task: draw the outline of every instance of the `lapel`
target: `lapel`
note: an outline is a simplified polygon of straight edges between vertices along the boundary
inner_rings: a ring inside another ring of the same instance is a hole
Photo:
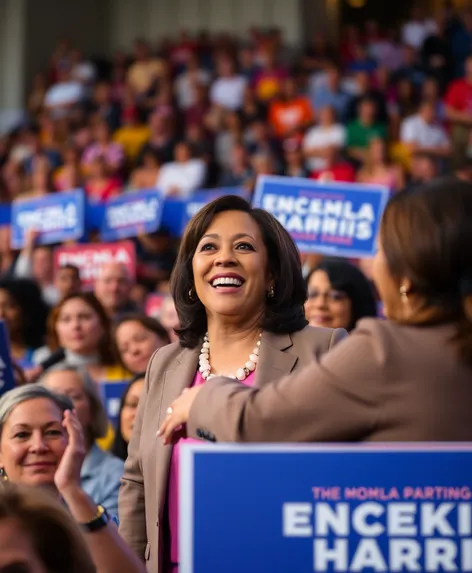
[[[169,406],[182,392],[185,388],[190,387],[194,379],[197,370],[200,345],[195,349],[183,349],[176,357],[170,366],[170,368],[163,373],[163,387],[158,411],[156,414],[154,435],[155,435],[161,423],[164,419],[166,415],[166,411]],[[172,446],[164,446],[161,439],[156,436],[155,441],[156,483],[155,481],[159,517],[163,516],[162,515],[168,483],[169,468],[172,451]]]
[[[294,368],[298,360],[298,356],[295,350],[292,339],[290,335],[279,335],[267,332],[263,332],[261,343],[258,367],[256,370],[254,386],[260,387],[277,380],[290,373]]]

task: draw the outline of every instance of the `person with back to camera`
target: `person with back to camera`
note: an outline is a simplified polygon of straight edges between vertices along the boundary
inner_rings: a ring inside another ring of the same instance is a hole
[[[385,307],[387,320],[362,319],[349,337],[317,362],[313,361],[305,368],[262,388],[247,388],[229,379],[219,378],[187,391],[171,405],[159,432],[166,444],[175,441],[183,432],[172,433],[185,423],[187,436],[205,436],[209,439],[225,442],[394,441],[472,441],[472,418],[469,411],[472,397],[472,186],[451,176],[426,184],[414,192],[396,194],[387,206],[381,224],[379,247],[373,267],[374,280]]]
[[[265,388],[286,374],[299,370],[327,351],[347,334],[343,329],[314,328],[307,326],[303,308],[307,295],[299,254],[292,239],[276,219],[265,211],[252,208],[243,198],[228,196],[213,201],[198,212],[187,226],[171,281],[171,290],[180,320],[179,341],[160,349],[151,359],[140,401],[128,452],[119,500],[120,532],[129,545],[145,560],[149,571],[163,573],[178,572],[178,503],[179,443],[173,448],[165,447],[156,437],[156,432],[166,416],[167,409],[185,388],[205,386],[214,375],[231,375],[241,387]]]

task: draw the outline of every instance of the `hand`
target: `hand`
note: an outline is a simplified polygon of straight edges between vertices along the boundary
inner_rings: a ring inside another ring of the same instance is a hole
[[[200,385],[183,391],[180,397],[171,404],[168,410],[168,414],[158,431],[157,435],[163,437],[164,443],[166,445],[173,443],[182,437],[182,427],[188,420],[191,408],[196,397],[202,386]]]
[[[69,440],[58,468],[55,474],[54,479],[57,489],[61,493],[69,488],[80,488],[80,484],[81,480],[80,475],[81,469],[86,453],[85,441],[81,425],[77,417],[75,410],[72,412],[68,410],[64,412],[63,426],[67,432]]]
[[[34,366],[32,367],[24,370],[24,376],[26,380],[27,383],[32,383],[36,382],[43,372],[43,368],[40,366]]]

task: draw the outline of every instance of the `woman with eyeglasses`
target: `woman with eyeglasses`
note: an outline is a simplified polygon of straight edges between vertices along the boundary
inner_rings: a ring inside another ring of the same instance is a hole
[[[338,259],[326,259],[307,276],[308,298],[305,304],[306,317],[311,326],[320,326],[332,328],[343,328],[350,332],[361,318],[377,316],[377,306],[373,289],[368,280],[359,269],[347,261]]]

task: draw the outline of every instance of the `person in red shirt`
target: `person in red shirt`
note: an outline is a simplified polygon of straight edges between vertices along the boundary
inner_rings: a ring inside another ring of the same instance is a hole
[[[465,64],[465,76],[452,82],[445,96],[445,104],[446,116],[451,125],[451,133],[453,144],[453,160],[456,166],[463,162],[467,148],[471,139],[472,129],[472,54],[467,57]]]
[[[331,182],[335,181],[342,182],[347,182],[351,183],[356,181],[356,174],[352,165],[346,161],[342,160],[339,154],[339,150],[335,148],[330,148],[325,157],[327,164],[326,168],[320,171],[316,171],[311,174],[310,178],[323,182]]]

